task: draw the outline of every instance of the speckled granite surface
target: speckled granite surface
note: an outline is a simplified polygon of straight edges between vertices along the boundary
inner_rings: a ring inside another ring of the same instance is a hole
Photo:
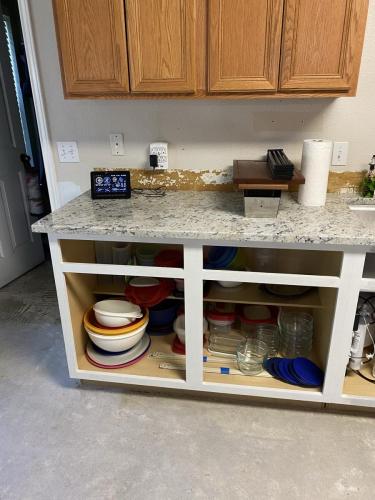
[[[164,197],[152,198],[134,194],[130,200],[91,200],[90,193],[86,192],[60,209],[34,224],[32,228],[34,232],[44,232],[80,236],[111,235],[115,238],[129,236],[142,239],[165,238],[180,240],[224,240],[230,242],[274,242],[294,244],[301,243],[375,246],[375,212],[365,218],[362,213],[350,211],[347,203],[359,201],[336,195],[328,195],[326,206],[317,208],[303,207],[298,204],[294,195],[284,192],[278,216],[274,219],[251,219],[243,216],[243,197],[241,193],[168,191]]]

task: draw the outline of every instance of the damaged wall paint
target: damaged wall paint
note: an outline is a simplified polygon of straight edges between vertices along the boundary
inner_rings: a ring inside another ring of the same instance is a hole
[[[237,189],[232,182],[233,171],[232,166],[222,170],[181,170],[155,171],[134,168],[130,169],[131,173],[131,180],[132,188],[149,189],[161,187],[170,190],[225,191],[233,191]],[[360,172],[330,172],[328,187],[328,192],[332,193],[347,192],[357,192],[361,184],[365,171]],[[106,170],[104,167],[93,169],[99,171]],[[108,170],[116,171],[116,168],[109,168]]]

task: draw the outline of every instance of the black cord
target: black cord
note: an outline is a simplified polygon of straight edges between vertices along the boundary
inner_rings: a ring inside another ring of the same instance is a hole
[[[366,376],[363,374],[358,370],[351,370],[362,378],[371,383],[374,383],[375,385],[375,379],[371,379]]]
[[[166,192],[165,188],[161,186],[160,187],[154,188],[141,189],[139,188],[132,189],[132,194],[145,196],[146,197],[161,197],[165,196]]]

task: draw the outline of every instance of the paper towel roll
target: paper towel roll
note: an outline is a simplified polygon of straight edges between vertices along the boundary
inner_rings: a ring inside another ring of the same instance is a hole
[[[298,200],[300,204],[307,206],[322,206],[325,204],[327,191],[329,170],[332,153],[332,142],[327,140],[314,139],[304,140],[301,167],[302,172],[305,178],[305,184],[300,186]]]

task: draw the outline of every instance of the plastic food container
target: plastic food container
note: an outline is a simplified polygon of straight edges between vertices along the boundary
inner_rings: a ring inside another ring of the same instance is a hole
[[[114,264],[119,264],[124,265],[128,264],[129,260],[130,260],[131,256],[132,247],[131,244],[120,244],[112,246],[112,260]]]
[[[207,313],[206,317],[209,323],[210,333],[228,334],[231,332],[232,326],[235,320],[235,313],[227,312],[222,312],[215,310]]]
[[[237,350],[238,345],[244,340],[243,336],[232,331],[230,334],[210,333],[209,338],[208,347],[208,351],[216,356],[229,357],[235,358]]]
[[[125,290],[125,297],[133,303],[147,307],[151,307],[156,305],[163,301],[170,294],[174,288],[174,281],[170,279],[163,279],[137,277],[132,279],[127,286]]]
[[[177,310],[179,306],[179,301],[167,299],[149,309],[150,326],[162,326],[171,325],[175,319],[177,314]]]
[[[218,281],[218,284],[225,288],[234,288],[242,285],[243,284],[242,282],[224,281]]]
[[[121,335],[113,335],[111,336],[98,334],[93,332],[88,328],[85,327],[86,331],[90,338],[93,343],[102,349],[111,352],[120,352],[131,348],[137,344],[141,339],[145,333],[148,322],[147,320],[143,325],[131,332]]]
[[[246,375],[255,375],[263,371],[263,365],[268,356],[268,350],[267,345],[263,342],[257,339],[246,339],[245,341],[240,343],[237,349],[237,361],[239,370]]]
[[[273,357],[277,356],[279,349],[279,327],[275,324],[266,324],[262,323],[264,324],[259,324],[255,326],[255,338],[263,342],[267,345],[268,349],[268,356]]]
[[[245,261],[243,257],[243,253],[241,249],[234,247],[211,247],[208,252],[207,257],[207,262],[205,267],[211,269],[221,269],[244,270],[245,268]]]
[[[280,331],[280,346],[279,348],[280,354],[286,357],[305,357],[309,355],[312,349],[313,329],[313,317],[309,314],[304,312],[281,310],[278,319]]]
[[[178,268],[183,266],[183,255],[182,250],[174,249],[165,249],[160,252],[155,258],[155,265],[162,267],[169,267]]]
[[[211,247],[208,253],[206,267],[212,269],[223,269],[228,268],[232,261],[234,260],[237,253],[238,249],[233,247]]]
[[[256,326],[260,324],[276,324],[277,318],[277,308],[260,305],[255,305],[253,306],[247,306],[243,307],[242,312],[240,316],[241,330],[245,336],[251,336],[255,337]]]
[[[186,315],[182,314],[175,319],[173,327],[174,331],[177,335],[179,340],[182,344],[185,344],[185,316]],[[203,333],[205,333],[208,327],[208,323],[204,318],[203,320]]]
[[[155,258],[159,251],[159,247],[155,245],[149,244],[147,245],[137,245],[135,251],[136,260],[138,265],[145,266],[155,266]]]
[[[130,324],[135,320],[143,317],[141,309],[138,305],[122,300],[116,300],[104,300],[96,303],[93,307],[96,319],[101,325],[113,328],[124,326]]]

